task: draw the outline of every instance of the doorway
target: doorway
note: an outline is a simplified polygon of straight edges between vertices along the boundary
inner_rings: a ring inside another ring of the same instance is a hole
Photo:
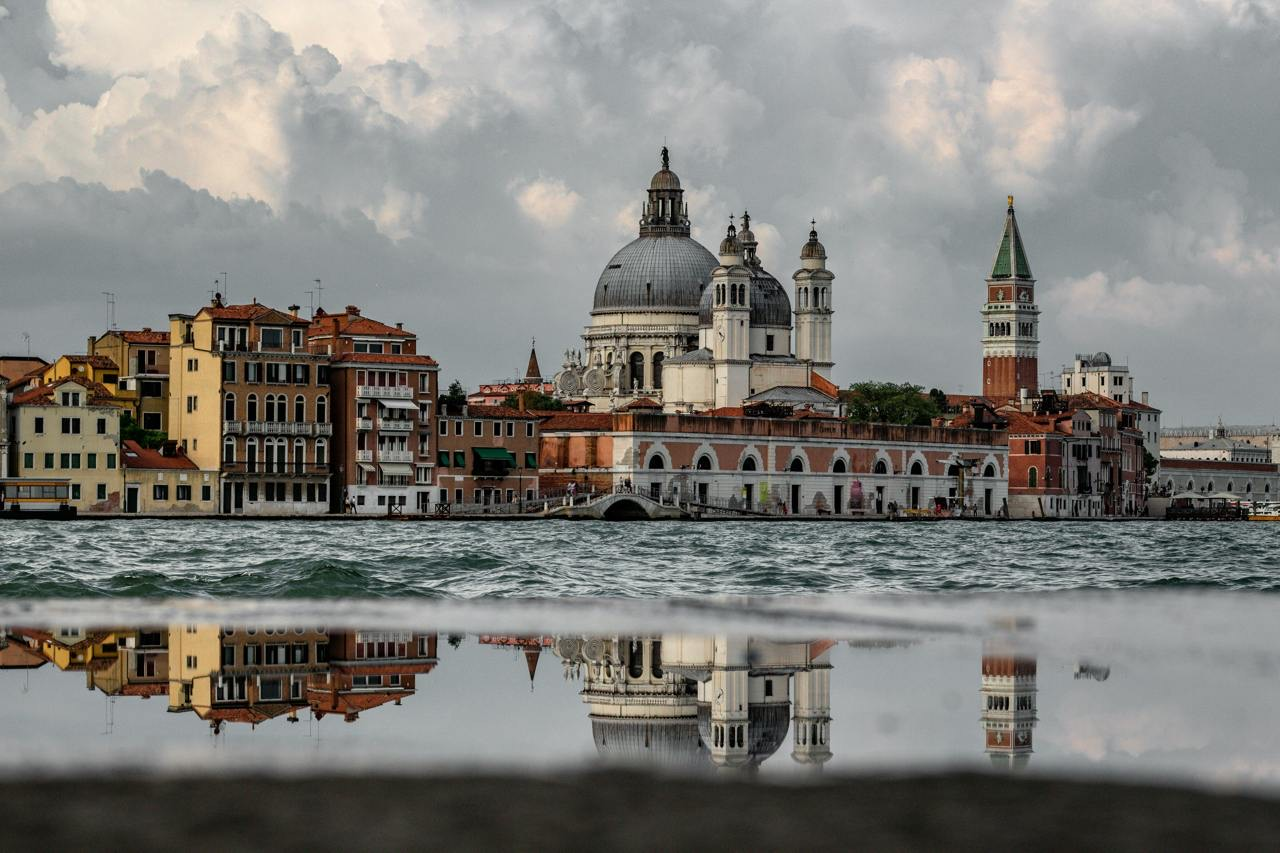
[[[910,507],[913,509],[919,509],[920,487],[916,486],[912,486],[910,490]]]
[[[754,509],[754,488],[753,484],[744,484],[743,491],[745,504],[745,508],[749,510]]]
[[[791,486],[791,514],[798,515],[801,511],[801,487],[798,483]]]
[[[875,511],[877,515],[884,515],[884,486],[876,486],[875,495]]]
[[[698,502],[703,505],[707,504],[708,499],[709,487],[707,483],[698,483],[697,488]]]
[[[127,484],[126,489],[125,512],[131,514],[139,512],[139,494],[140,488],[138,484]]]
[[[833,485],[833,513],[837,515],[843,513],[843,505],[844,489],[843,485]]]
[[[984,491],[984,514],[989,516],[992,514],[993,494],[993,490],[987,487]]]

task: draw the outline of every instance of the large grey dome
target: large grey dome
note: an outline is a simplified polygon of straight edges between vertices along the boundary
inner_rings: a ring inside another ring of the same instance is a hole
[[[699,735],[698,720],[694,717],[662,718],[616,718],[591,715],[592,733],[598,754],[602,757],[627,763],[643,763],[669,767],[698,765],[706,762],[706,749]]]
[[[667,310],[691,313],[698,310],[703,291],[710,277],[710,273],[718,264],[716,258],[704,247],[690,237],[672,234],[661,236],[642,236],[620,249],[613,257],[599,278],[594,296],[593,313],[605,313],[623,310]]]
[[[753,267],[752,272],[750,294],[751,309],[750,318],[751,325],[758,327],[766,326],[790,328],[792,324],[791,304],[785,288],[769,273],[760,267]],[[708,288],[703,294],[699,307],[699,323],[703,326],[710,326],[712,322],[712,291]]]

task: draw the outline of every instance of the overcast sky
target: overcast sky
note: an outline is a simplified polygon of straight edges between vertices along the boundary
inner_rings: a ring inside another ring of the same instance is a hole
[[[980,385],[979,307],[1011,193],[1040,290],[1042,383],[1077,351],[1106,350],[1130,367],[1172,426],[1216,419],[1272,424],[1279,416],[1280,176],[1274,166],[1280,130],[1280,2],[1104,0],[980,2],[527,2],[116,0],[0,0],[0,350],[51,355],[78,349],[106,324],[105,291],[116,292],[121,327],[164,326],[168,313],[194,311],[224,270],[233,300],[308,305],[313,279],[323,279],[326,309],[354,303],[384,321],[403,320],[442,365],[442,378],[474,384],[522,369],[533,336],[549,374],[586,324],[596,279],[614,251],[635,235],[640,202],[665,138],[686,190],[696,237],[714,248],[728,214],[750,208],[765,265],[788,285],[811,218],[816,218],[835,278],[835,378],[842,384],[874,377],[975,392]]]

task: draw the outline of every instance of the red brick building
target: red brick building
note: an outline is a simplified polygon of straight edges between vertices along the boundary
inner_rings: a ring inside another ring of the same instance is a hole
[[[430,674],[437,664],[437,634],[387,631],[345,631],[330,633],[327,649],[328,669],[310,676],[307,687],[307,700],[317,720],[329,715],[339,715],[347,722],[356,722],[361,712],[390,703],[396,705],[416,692],[416,676]]]
[[[334,488],[332,492],[332,510],[369,514],[387,514],[391,512],[426,512],[430,507],[434,462],[432,442],[438,386],[438,366],[434,359],[417,352],[417,337],[399,324],[391,326],[361,315],[358,306],[350,305],[340,315],[317,310],[307,333],[310,351],[330,353],[329,381],[332,398]]]
[[[520,504],[539,496],[539,416],[531,412],[501,406],[467,405],[457,410],[442,412],[438,415],[437,473],[438,503],[451,505],[454,511],[485,511],[503,505]]]

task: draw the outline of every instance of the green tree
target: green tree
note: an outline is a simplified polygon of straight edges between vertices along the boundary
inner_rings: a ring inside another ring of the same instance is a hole
[[[931,395],[926,395],[921,386],[908,383],[869,382],[854,383],[843,395],[851,421],[862,423],[881,423],[926,426],[942,413]]]
[[[526,410],[556,411],[563,410],[564,406],[560,400],[544,393],[533,391],[525,391],[518,394],[510,394],[504,400],[504,405],[511,408],[518,408],[520,403],[520,397],[523,396]]]
[[[120,433],[122,440],[133,440],[143,447],[153,449],[161,447],[167,440],[167,435],[164,431],[149,430],[145,429],[134,421],[131,414],[127,412],[121,412]]]
[[[441,395],[438,400],[439,407],[439,411],[443,412],[460,410],[466,403],[467,392],[459,380],[454,380],[449,386],[445,394]]]

